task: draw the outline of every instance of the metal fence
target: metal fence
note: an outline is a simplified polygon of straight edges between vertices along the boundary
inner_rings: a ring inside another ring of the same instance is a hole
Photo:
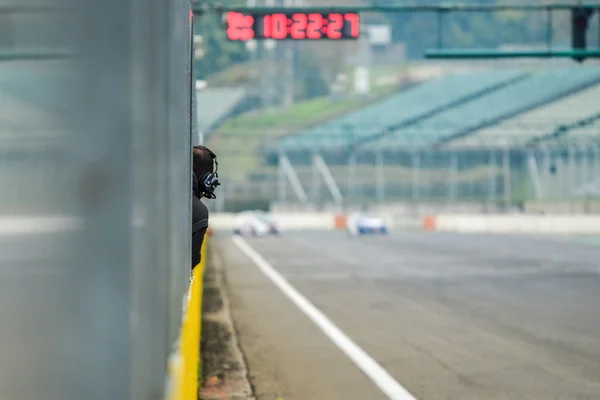
[[[225,181],[217,209],[234,211],[240,209],[256,207],[266,208],[271,203],[303,203],[321,207],[333,204],[344,207],[387,203],[478,204],[489,210],[518,209],[526,202],[580,200],[600,197],[600,132],[580,136],[551,138],[545,141],[524,140],[522,136],[514,135],[516,144],[505,138],[501,141],[494,137],[474,140],[467,146],[454,146],[452,141],[431,146],[406,146],[394,147],[380,144],[320,150],[318,140],[311,151],[310,146],[288,151],[280,151],[274,156],[261,155],[252,170],[245,172],[242,180]]]
[[[0,399],[160,399],[164,393],[168,358],[178,337],[185,292],[190,275],[191,121],[191,53],[189,3],[185,0],[75,2],[68,0],[5,0],[0,2],[0,235],[0,344],[5,360],[0,367]]]

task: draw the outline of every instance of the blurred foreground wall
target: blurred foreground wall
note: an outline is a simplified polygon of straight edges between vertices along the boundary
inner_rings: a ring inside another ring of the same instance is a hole
[[[158,399],[164,396],[167,358],[179,334],[183,296],[189,282],[191,97],[190,87],[190,8],[186,0],[105,0],[100,2],[61,0],[0,0],[0,326],[0,347],[5,362],[0,363],[0,398],[13,400],[38,399],[55,400]]]

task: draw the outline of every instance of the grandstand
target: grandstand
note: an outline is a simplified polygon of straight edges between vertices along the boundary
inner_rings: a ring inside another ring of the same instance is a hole
[[[591,104],[581,107],[597,111],[592,115],[570,124],[559,126],[551,135],[543,136],[536,142],[535,153],[541,166],[540,183],[544,190],[544,198],[559,198],[565,195],[598,196],[598,186],[597,179],[600,174],[600,100],[599,91],[596,87],[589,90],[596,93],[596,98],[590,97]]]
[[[537,71],[526,78],[477,99],[439,113],[426,120],[402,130],[397,131],[382,140],[381,145],[397,147],[418,146],[426,146],[464,136],[471,135],[478,130],[489,126],[493,126],[504,120],[515,117],[522,113],[577,92],[600,82],[600,71],[596,68],[554,68]]]
[[[417,123],[449,108],[455,107],[524,78],[526,75],[520,71],[510,70],[486,70],[468,74],[464,73],[447,76],[414,86],[382,101],[367,107],[319,125],[293,136],[285,138],[278,143],[278,149],[287,150],[302,148],[308,149],[323,148],[329,148],[347,144],[352,141],[364,141],[386,133],[391,128],[399,128]]]
[[[600,111],[597,100],[600,90],[600,69],[585,67],[570,67],[525,71],[508,69],[482,71],[469,74],[460,74],[443,77],[412,88],[383,101],[282,140],[277,145],[275,150],[290,153],[320,150],[326,152],[361,143],[361,148],[367,150],[388,149],[411,149],[445,143],[452,148],[505,142],[509,134],[511,140],[526,142],[540,136],[550,135],[561,125],[573,123],[575,127],[580,125],[579,121],[590,118]],[[521,125],[521,130],[513,129]]]
[[[589,139],[594,140],[595,143],[598,144],[598,136],[600,133],[600,112],[593,116],[593,121],[585,124],[581,124],[581,126],[577,126],[569,130],[569,136],[574,139],[577,143],[582,144],[582,139]]]
[[[323,156],[344,196],[374,198],[377,190],[373,177],[380,173],[385,175],[385,198],[406,199],[426,198],[443,200],[448,198],[487,201],[505,196],[507,190],[515,201],[533,197],[558,198],[568,193],[574,193],[600,171],[600,146],[596,154],[591,150],[590,141],[596,141],[600,130],[600,69],[579,66],[535,69],[497,69],[445,76],[405,90],[387,99],[281,140],[267,152],[267,164],[276,165],[276,153],[283,151],[294,165],[299,180],[306,189],[314,186],[314,173],[311,167],[311,153],[318,152]],[[349,192],[350,173],[362,193]],[[275,172],[267,169],[257,175],[264,179]],[[384,162],[384,168],[378,171],[377,162]],[[531,166],[531,156],[536,160],[537,166]],[[539,169],[534,178],[531,168]],[[385,161],[377,161],[378,152]],[[504,175],[509,168],[510,172],[508,180]],[[355,166],[352,171],[348,169],[352,162]],[[418,188],[415,182],[418,169]],[[354,149],[355,158],[350,157]]]
[[[593,131],[595,119],[600,115],[600,83],[535,109],[504,121],[491,127],[479,130],[467,136],[451,141],[448,147],[455,148],[461,148],[475,146],[525,145],[543,138],[553,138],[559,136],[580,136]]]
[[[597,111],[586,118],[580,119],[568,125],[562,125],[555,129],[553,133],[547,136],[540,137],[538,141],[547,147],[562,147],[570,145],[581,146],[586,145],[596,145],[600,144],[598,140],[600,132],[600,111],[597,102],[590,105]],[[600,97],[596,97],[596,102]]]

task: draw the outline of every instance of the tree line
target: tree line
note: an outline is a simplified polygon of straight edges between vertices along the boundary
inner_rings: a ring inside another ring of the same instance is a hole
[[[444,15],[441,27],[443,46],[447,48],[494,48],[503,44],[536,45],[544,43],[548,34],[546,13],[530,11],[506,11],[502,12],[491,12],[451,13]],[[392,40],[396,43],[404,43],[408,61],[422,58],[425,50],[438,45],[438,19],[435,13],[415,12],[413,13],[392,13],[364,14],[363,21],[369,24],[389,24],[392,28]],[[227,41],[225,24],[213,14],[207,14],[197,21],[194,32],[203,36],[203,49],[206,56],[196,61],[196,75],[198,79],[205,79],[215,73],[237,64],[248,62],[250,55],[243,43]],[[570,46],[570,25],[569,12],[554,12],[551,32],[554,46]],[[303,67],[318,70],[331,68],[327,65],[310,63],[311,57],[311,46],[301,46]],[[371,4],[380,5],[407,4],[423,4],[422,0],[373,0]],[[598,17],[593,17],[590,29],[590,46],[598,45],[599,39],[597,21]],[[471,0],[460,3],[492,4],[497,0]],[[427,1],[430,5],[436,1]]]

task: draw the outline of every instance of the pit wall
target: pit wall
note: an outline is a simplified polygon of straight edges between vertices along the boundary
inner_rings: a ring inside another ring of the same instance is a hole
[[[171,356],[169,362],[167,382],[167,400],[198,400],[199,381],[201,377],[201,368],[200,345],[201,335],[203,280],[207,255],[207,246],[208,238],[205,238],[201,252],[201,261],[193,270],[189,289],[184,302],[183,319],[178,343],[174,352]]]

